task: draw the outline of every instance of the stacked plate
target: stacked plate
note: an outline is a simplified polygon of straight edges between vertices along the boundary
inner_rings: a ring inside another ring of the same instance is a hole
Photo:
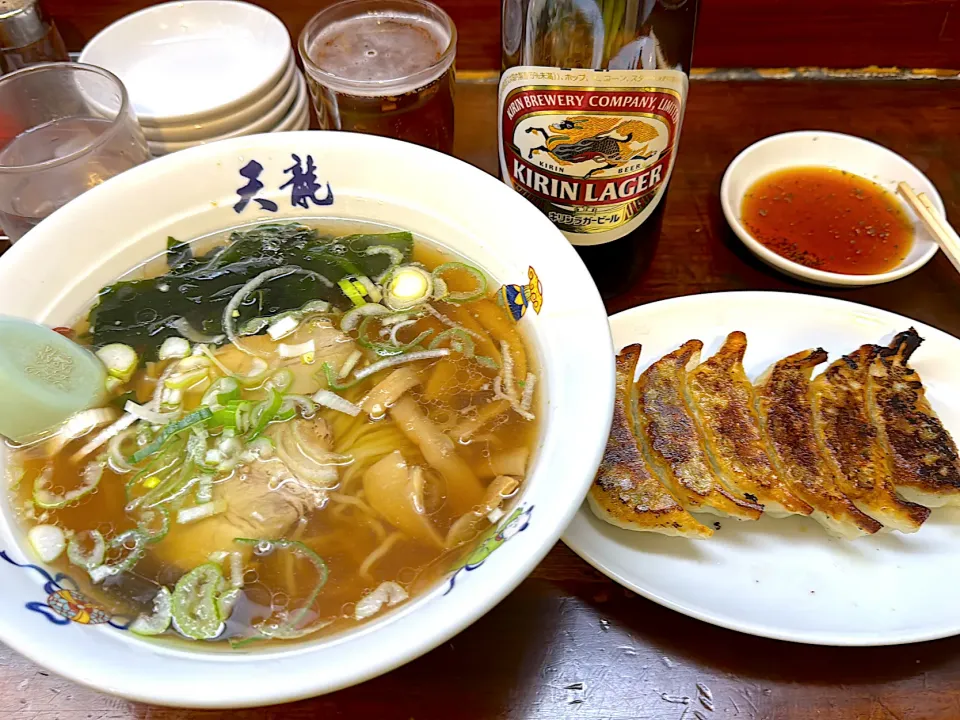
[[[131,14],[97,34],[81,53],[80,60],[115,72],[125,85],[153,155],[157,156],[226,138],[252,134],[306,129],[309,125],[308,94],[304,77],[296,66],[287,29],[277,17],[262,8],[234,0],[190,0],[159,5]]]

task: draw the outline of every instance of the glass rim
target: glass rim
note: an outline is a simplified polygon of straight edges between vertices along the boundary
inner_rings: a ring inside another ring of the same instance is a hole
[[[408,88],[403,92],[412,92],[429,84],[442,75],[452,65],[455,58],[458,37],[456,26],[447,12],[435,4],[426,0],[339,0],[313,15],[306,24],[300,34],[297,45],[300,56],[308,76],[333,90],[350,94],[351,90],[359,91],[364,95],[377,96],[397,88]],[[307,46],[308,35],[316,31],[327,14],[339,9],[380,3],[387,4],[407,5],[427,10],[437,15],[446,24],[450,37],[447,45],[436,62],[425,68],[405,76],[384,80],[352,80],[323,69],[310,58]]]
[[[0,77],[0,91],[12,80],[19,79],[27,75],[52,70],[77,70],[94,73],[110,81],[120,90],[120,106],[106,131],[97,136],[84,146],[64,156],[25,165],[8,165],[0,161],[0,174],[10,174],[43,171],[69,163],[96,149],[107,142],[116,132],[129,108],[129,99],[127,91],[120,78],[110,71],[98,66],[80,62],[48,62],[28,66]]]

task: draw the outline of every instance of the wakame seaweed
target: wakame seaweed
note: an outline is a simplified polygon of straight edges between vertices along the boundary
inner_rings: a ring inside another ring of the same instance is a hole
[[[390,266],[390,256],[386,254],[365,255],[364,250],[376,246],[388,246],[400,250],[406,262],[412,257],[413,239],[409,232],[351,235],[339,237],[323,236],[315,229],[296,223],[263,225],[232,233],[227,244],[215,248],[204,255],[194,256],[189,244],[168,238],[166,257],[170,271],[155,278],[117,282],[101,290],[97,303],[90,313],[91,336],[96,347],[119,341],[134,347],[146,358],[153,360],[159,347],[166,338],[183,334],[175,328],[185,318],[195,333],[210,336],[223,335],[222,316],[226,304],[245,284],[264,271],[284,266],[296,266],[323,275],[331,281],[333,288],[308,275],[293,275],[263,284],[241,307],[236,326],[241,328],[246,321],[300,308],[312,300],[325,300],[344,310],[351,304],[337,286],[337,281],[348,275],[378,276]]]

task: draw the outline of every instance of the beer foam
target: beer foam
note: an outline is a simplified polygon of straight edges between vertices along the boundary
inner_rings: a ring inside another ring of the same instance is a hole
[[[363,14],[332,22],[319,32],[309,47],[308,57],[325,75],[315,79],[334,90],[354,95],[371,96],[401,94],[411,92],[431,83],[448,70],[453,60],[453,54],[443,58],[451,41],[451,33],[438,20],[412,13],[387,12]]]

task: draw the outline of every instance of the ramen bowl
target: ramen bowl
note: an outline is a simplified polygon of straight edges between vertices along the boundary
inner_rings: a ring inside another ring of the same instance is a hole
[[[259,221],[344,219],[369,221],[407,230],[438,243],[484,268],[491,278],[517,291],[539,276],[539,302],[513,314],[537,356],[540,375],[539,433],[521,492],[477,552],[446,570],[438,582],[406,603],[352,630],[311,642],[232,651],[200,643],[171,643],[137,637],[101,606],[77,597],[69,579],[45,569],[29,550],[5,495],[0,530],[0,641],[66,678],[102,691],[142,702],[208,708],[256,706],[316,696],[375,677],[436,647],[483,615],[515,588],[551,548],[582,501],[602,455],[610,425],[614,387],[613,353],[605,310],[592,280],[575,252],[547,218],[503,183],[463,162],[417,146],[378,137],[330,132],[292,132],[237,138],[187,150],[140,166],[91,190],[46,219],[0,259],[0,305],[4,313],[56,326],[73,324],[89,306],[99,289],[166,248],[167,236],[188,239]]]

